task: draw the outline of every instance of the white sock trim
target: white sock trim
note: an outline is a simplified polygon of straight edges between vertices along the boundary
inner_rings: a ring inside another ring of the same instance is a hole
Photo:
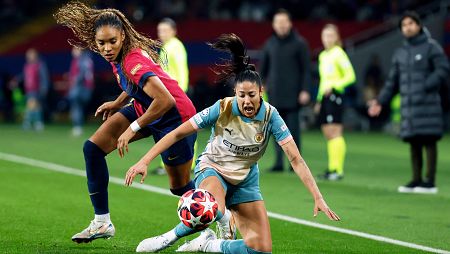
[[[111,222],[110,217],[110,213],[106,213],[108,214],[100,214],[102,215],[95,214],[95,216],[94,221],[97,222],[101,222],[105,223],[106,221],[106,223]]]

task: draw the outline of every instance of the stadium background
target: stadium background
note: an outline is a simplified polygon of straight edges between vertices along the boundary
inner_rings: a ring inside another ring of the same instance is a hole
[[[389,238],[408,243],[407,247],[361,238],[354,235],[307,227],[271,217],[274,253],[419,253],[425,249],[414,245],[429,247],[431,252],[446,253],[450,251],[449,217],[450,211],[450,163],[448,134],[439,144],[439,156],[437,184],[441,191],[436,196],[399,195],[395,187],[403,183],[410,174],[408,147],[385,132],[369,132],[368,121],[362,113],[365,107],[363,97],[365,71],[374,52],[379,56],[383,73],[387,74],[393,49],[401,44],[401,36],[397,28],[397,19],[405,9],[413,9],[419,12],[436,40],[450,53],[450,17],[448,13],[449,1],[307,1],[200,1],[174,0],[162,1],[90,1],[99,7],[113,7],[124,11],[140,31],[156,39],[156,23],[161,17],[170,16],[177,20],[179,37],[187,47],[190,72],[191,96],[196,97],[196,85],[206,81],[207,99],[195,103],[201,109],[229,92],[228,88],[213,83],[214,77],[209,69],[222,55],[210,50],[205,42],[211,41],[222,33],[234,32],[246,42],[253,60],[257,65],[260,48],[271,33],[271,14],[279,7],[287,8],[292,14],[295,27],[308,42],[314,63],[321,49],[320,32],[325,23],[332,22],[339,26],[345,47],[357,73],[357,83],[349,94],[350,102],[346,111],[345,126],[352,131],[348,135],[348,154],[345,180],[339,183],[320,182],[319,185],[332,206],[343,218],[343,223],[333,224],[320,217],[315,222]],[[85,194],[85,182],[80,178],[43,170],[50,167],[42,162],[78,169],[83,169],[82,141],[92,133],[101,121],[90,118],[88,128],[82,138],[71,138],[67,108],[64,99],[67,89],[63,82],[70,63],[70,47],[66,40],[72,36],[69,30],[56,25],[51,15],[62,1],[19,1],[3,0],[0,5],[0,72],[1,76],[0,115],[0,252],[10,253],[113,252],[132,252],[138,241],[169,227],[177,220],[173,211],[177,200],[140,190],[129,190],[112,184],[112,207],[116,212],[115,219],[122,231],[114,240],[75,247],[68,239],[88,218],[89,204]],[[21,72],[25,60],[24,53],[30,47],[37,48],[49,68],[53,88],[47,102],[46,122],[50,124],[43,133],[24,132],[19,128],[24,100],[14,99],[14,119],[5,119],[6,99],[9,81]],[[311,201],[306,192],[291,173],[277,175],[263,174],[261,184],[269,211],[311,221]],[[314,174],[322,172],[326,165],[326,146],[314,123],[309,108],[305,108],[302,113],[307,123],[304,133],[304,155]],[[119,93],[109,66],[101,57],[95,56],[96,89],[88,111],[92,112],[101,103]],[[113,153],[109,160],[112,176],[122,178],[125,171],[147,148],[149,143],[134,145],[126,160],[119,160]],[[167,189],[166,176],[151,176],[146,183]],[[261,166],[263,171],[270,167],[274,152],[270,145]],[[312,64],[315,83],[311,84],[312,93],[317,87],[317,65]],[[135,216],[136,211],[148,211],[147,216],[140,218]],[[200,136],[200,148],[206,142],[207,132]]]

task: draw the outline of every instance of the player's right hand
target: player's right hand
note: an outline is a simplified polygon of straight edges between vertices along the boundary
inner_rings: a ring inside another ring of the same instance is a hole
[[[101,106],[100,105],[97,109],[95,113],[95,117],[99,114],[103,114],[102,119],[102,120],[106,120],[120,108],[116,106],[115,101],[104,102]]]
[[[315,218],[317,216],[319,211],[320,211],[324,212],[327,217],[331,220],[338,221],[340,220],[340,218],[335,212],[330,209],[323,198],[318,198],[320,199],[315,200],[315,204],[314,208],[313,215]]]
[[[147,171],[148,165],[141,161],[140,161],[136,163],[136,164],[129,168],[129,169],[126,174],[125,181],[125,186],[130,186],[132,183],[135,177],[140,174],[142,177],[140,183],[143,183],[147,175]]]

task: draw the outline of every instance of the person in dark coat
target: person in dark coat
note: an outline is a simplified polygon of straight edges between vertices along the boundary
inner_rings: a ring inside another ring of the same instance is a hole
[[[393,96],[399,91],[401,98],[401,122],[400,137],[410,144],[412,167],[412,180],[405,185],[398,188],[398,192],[434,193],[438,191],[435,182],[437,155],[437,141],[443,136],[443,118],[441,102],[439,91],[448,75],[449,69],[448,61],[442,49],[435,40],[431,39],[427,30],[422,26],[419,16],[414,12],[407,12],[401,17],[399,25],[405,38],[404,45],[397,49],[393,56],[393,63],[386,82],[377,100],[370,102],[369,115],[378,116],[382,108],[387,106]],[[427,161],[427,172],[424,180],[422,180],[422,152],[425,146]]]
[[[305,40],[293,29],[290,15],[285,9],[280,9],[274,14],[272,26],[273,24],[274,33],[266,42],[263,48],[260,66],[260,73],[265,84],[265,89],[268,94],[269,102],[277,108],[281,116],[285,121],[287,126],[290,130],[300,150],[301,150],[299,109],[301,105],[305,105],[309,103],[310,97],[307,87],[311,84],[310,61],[310,56],[308,46]],[[276,145],[276,157],[275,164],[270,171],[283,171],[283,153],[280,147]]]

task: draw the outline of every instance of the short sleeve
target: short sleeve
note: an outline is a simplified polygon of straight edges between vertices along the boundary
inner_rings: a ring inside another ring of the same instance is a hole
[[[145,84],[147,78],[152,76],[156,76],[155,70],[157,66],[146,52],[142,50],[136,50],[127,55],[124,66],[127,76],[131,78],[134,84],[142,88]]]
[[[220,100],[218,100],[215,104],[209,107],[194,115],[190,120],[191,123],[195,129],[202,129],[211,126],[215,124],[219,116],[220,112]]]
[[[293,139],[291,134],[283,119],[281,117],[276,109],[275,108],[270,120],[270,126],[271,126],[270,130],[273,135],[274,135],[275,139],[280,146],[283,145]]]

